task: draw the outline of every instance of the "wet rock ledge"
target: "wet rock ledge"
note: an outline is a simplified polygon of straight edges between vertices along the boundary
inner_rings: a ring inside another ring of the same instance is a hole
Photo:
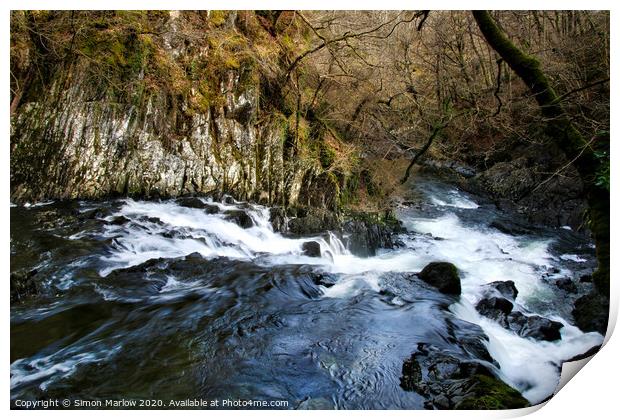
[[[379,213],[370,213],[350,212],[338,213],[323,209],[299,206],[289,208],[275,207],[271,208],[270,220],[275,231],[291,236],[308,236],[324,234],[330,230],[342,238],[344,244],[350,252],[359,257],[367,257],[376,255],[377,250],[381,248],[393,248],[399,245],[393,236],[404,231],[401,224],[390,211]]]
[[[527,407],[529,403],[520,393],[495,377],[490,368],[481,362],[475,361],[462,361],[434,346],[420,343],[414,353],[403,363],[401,382],[401,386],[404,390],[416,392],[427,398],[425,409],[511,409]]]

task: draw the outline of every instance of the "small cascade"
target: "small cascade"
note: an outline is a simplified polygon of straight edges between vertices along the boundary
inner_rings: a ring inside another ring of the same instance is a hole
[[[416,395],[403,391],[398,383],[402,361],[419,343],[433,341],[457,353],[464,351],[445,320],[460,321],[460,328],[474,328],[466,334],[487,334],[480,343],[499,365],[498,375],[535,404],[552,393],[558,381],[561,362],[600,344],[603,338],[599,333],[583,333],[571,324],[569,305],[555,286],[556,281],[576,276],[580,268],[595,261],[592,245],[566,228],[523,235],[506,234],[489,223],[501,214],[495,207],[478,204],[472,197],[446,186],[433,185],[423,206],[402,207],[399,217],[408,231],[398,236],[399,248],[378,250],[376,257],[362,258],[352,254],[335,231],[301,238],[273,231],[268,207],[225,198],[221,201],[201,197],[159,201],[120,200],[105,202],[79,202],[62,224],[54,214],[68,209],[52,202],[10,208],[13,212],[34,227],[33,215],[50,215],[45,229],[28,231],[25,242],[29,248],[36,235],[44,234],[40,242],[49,247],[49,231],[59,240],[57,248],[40,249],[41,258],[27,270],[44,276],[48,285],[62,291],[52,308],[31,311],[25,307],[21,320],[36,330],[39,320],[57,319],[61,324],[83,319],[80,307],[90,308],[83,313],[94,318],[92,332],[73,343],[60,336],[55,344],[11,361],[12,397],[33,388],[46,389],[62,383],[77,372],[125,355],[148,354],[151,348],[140,344],[146,337],[160,343],[160,331],[183,335],[184,341],[204,343],[204,350],[222,346],[219,356],[232,376],[241,362],[234,359],[235,349],[242,349],[243,361],[252,352],[260,369],[282,369],[283,364],[271,365],[272,343],[278,343],[278,355],[290,354],[291,371],[283,371],[283,379],[297,376],[296,363],[307,358],[306,350],[321,363],[304,367],[318,384],[325,376],[324,365],[341,385],[332,391],[339,406],[365,407],[365,402],[354,399],[348,387],[368,384],[360,393],[374,406],[417,406]],[[561,339],[552,342],[526,338],[479,314],[475,305],[484,297],[486,284],[500,280],[512,280],[519,291],[513,305],[525,315],[538,315],[563,324]],[[432,261],[448,261],[458,266],[463,294],[454,303],[435,290],[421,287],[412,276]],[[258,384],[272,390],[272,383],[260,384],[260,371],[252,372]],[[227,337],[232,333],[231,341],[213,342],[214,337]],[[376,389],[387,394],[368,400]],[[126,321],[144,316],[143,323]],[[20,242],[12,236],[12,251]],[[119,328],[121,333],[104,331]]]

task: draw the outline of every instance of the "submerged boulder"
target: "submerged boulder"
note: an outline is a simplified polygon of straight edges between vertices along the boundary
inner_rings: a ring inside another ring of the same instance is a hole
[[[461,291],[461,286],[460,279],[457,268],[452,263],[446,262],[433,262],[424,267],[424,268],[418,275],[419,278],[425,282],[437,288],[440,292],[448,294],[460,295]]]
[[[321,255],[321,248],[319,243],[315,241],[310,241],[303,243],[302,248],[303,254],[309,257],[320,257]]]

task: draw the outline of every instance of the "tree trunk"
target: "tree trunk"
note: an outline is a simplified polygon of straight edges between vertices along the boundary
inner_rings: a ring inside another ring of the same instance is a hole
[[[589,210],[589,226],[594,236],[599,266],[593,277],[595,285],[602,294],[609,296],[609,240],[610,197],[608,191],[602,187],[597,186],[595,182],[599,162],[595,155],[594,151],[571,122],[564,112],[560,99],[551,86],[547,78],[540,68],[540,63],[534,58],[526,54],[513,44],[495,22],[488,11],[472,11],[473,15],[481,32],[488,43],[523,81],[527,85],[540,107],[542,114],[548,121],[548,134],[555,139],[560,148],[569,157],[580,156],[575,160],[574,165],[584,183]]]
[[[403,184],[407,181],[410,175],[410,172],[412,168],[419,159],[430,147],[433,141],[441,132],[446,126],[446,124],[439,124],[441,125],[434,126],[432,131],[427,141],[421,149],[415,154],[407,168],[405,172],[404,176],[399,183]]]

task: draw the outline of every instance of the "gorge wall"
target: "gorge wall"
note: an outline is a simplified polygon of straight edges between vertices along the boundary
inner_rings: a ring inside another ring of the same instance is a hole
[[[16,202],[128,195],[146,197],[164,197],[198,193],[226,193],[267,204],[303,204],[338,209],[340,190],[346,186],[346,175],[324,160],[325,141],[338,142],[334,137],[299,117],[293,94],[282,89],[281,79],[287,51],[270,32],[270,20],[253,12],[86,12],[77,16],[55,12],[20,12],[12,14],[11,68],[15,81],[12,85],[11,148],[11,201]],[[301,33],[298,28],[291,38]]]

